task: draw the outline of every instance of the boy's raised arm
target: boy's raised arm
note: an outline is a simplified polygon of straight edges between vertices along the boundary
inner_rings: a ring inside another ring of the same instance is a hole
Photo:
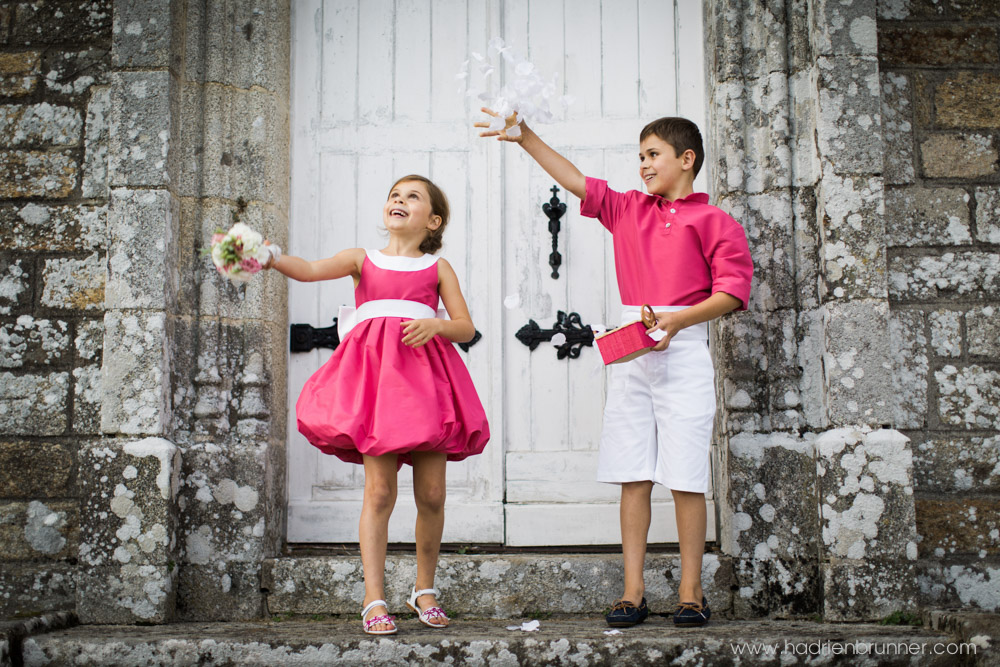
[[[520,123],[520,134],[509,135],[508,130],[516,125],[515,116],[512,115],[506,119],[506,127],[500,130],[488,130],[480,133],[481,137],[497,136],[498,140],[517,143],[551,176],[565,189],[582,200],[586,193],[586,178],[573,163],[550,147],[524,123]],[[474,127],[489,128],[489,122],[476,122]],[[481,110],[495,118],[496,113],[485,107]]]

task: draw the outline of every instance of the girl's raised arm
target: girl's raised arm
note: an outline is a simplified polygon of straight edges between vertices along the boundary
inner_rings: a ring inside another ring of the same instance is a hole
[[[357,248],[344,250],[329,258],[313,261],[309,261],[296,256],[282,255],[280,259],[266,267],[275,269],[289,278],[304,282],[311,282],[352,276],[356,281],[360,279],[361,266],[365,256],[365,249]]]

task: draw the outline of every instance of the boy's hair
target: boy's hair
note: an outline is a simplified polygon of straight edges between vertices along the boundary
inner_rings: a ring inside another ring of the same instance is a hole
[[[687,150],[692,150],[695,155],[693,170],[694,176],[697,177],[704,160],[704,150],[701,134],[696,124],[688,119],[677,117],[664,117],[648,123],[640,133],[640,143],[652,134],[656,136],[673,147],[678,157]]]
[[[425,253],[434,254],[442,247],[442,237],[448,222],[450,210],[447,198],[441,189],[429,179],[420,175],[411,174],[398,179],[390,189],[390,194],[400,183],[409,182],[418,182],[423,183],[430,199],[432,214],[441,217],[441,223],[436,230],[428,230],[428,235],[419,246],[419,250]]]

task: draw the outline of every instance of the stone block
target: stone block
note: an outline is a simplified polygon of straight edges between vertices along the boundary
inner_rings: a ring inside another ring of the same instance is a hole
[[[99,365],[102,357],[104,325],[103,319],[84,319],[77,322],[74,344],[76,352],[76,363],[95,363]]]
[[[892,310],[890,314],[889,340],[892,365],[892,402],[893,408],[892,423],[899,428],[920,428],[925,427],[928,407],[929,358],[928,343],[926,333],[926,315],[921,311],[906,311]]]
[[[14,53],[0,53],[0,95],[13,98],[22,97],[32,94],[37,88],[40,71],[41,53],[37,51],[26,51]],[[5,29],[0,28],[5,35]]]
[[[76,502],[33,500],[29,502],[0,502],[0,561],[63,560],[75,556],[79,541],[79,510]]]
[[[112,76],[109,133],[109,158],[108,174],[111,187],[147,186],[157,188],[177,182],[177,133],[178,114],[175,108],[180,94],[169,71],[141,71],[137,72],[115,72]]]
[[[996,28],[985,26],[961,25],[915,25],[906,23],[885,25],[879,31],[879,55],[884,65],[890,67],[931,66],[940,67],[995,64],[998,45]]]
[[[969,194],[961,188],[931,188],[912,187],[887,190],[885,198],[886,239],[889,245],[909,247],[927,245],[969,245],[972,241],[970,226]]]
[[[880,73],[882,88],[882,100],[881,109],[886,153],[884,157],[883,176],[887,184],[906,184],[914,182],[915,173],[914,160],[914,111],[911,104],[912,87],[908,75],[884,70]]]
[[[734,576],[733,617],[742,619],[763,617],[780,618],[794,618],[813,617],[821,607],[822,580],[819,574],[819,563],[814,557],[797,560],[788,560],[776,556],[767,560],[744,559],[733,559]]]
[[[913,492],[913,460],[909,440],[898,431],[885,429],[849,428],[834,429],[820,434],[815,441],[821,520],[823,557],[831,562],[850,561],[856,564],[865,561],[915,561],[917,557],[917,538]]]
[[[1000,429],[1000,372],[994,369],[976,365],[959,367],[947,365],[934,373],[937,390],[938,403],[937,407],[938,417],[943,425],[967,429]]]
[[[961,21],[996,20],[1000,19],[1000,6],[988,2],[984,3],[973,0],[893,0],[886,2],[879,2],[879,19],[894,20],[910,19],[919,20],[948,19]]]
[[[743,226],[747,234],[755,264],[754,277],[751,300],[755,309],[769,311],[784,308],[793,308],[796,304],[795,243],[793,232],[794,219],[790,192],[785,190],[747,196],[745,208],[737,219]]]
[[[171,66],[172,41],[179,45],[180,39],[176,34],[182,31],[182,17],[173,14],[179,11],[178,6],[169,2],[145,2],[141,0],[128,0],[114,3],[112,65],[116,68],[167,68]],[[199,32],[199,38],[204,39],[203,35]]]
[[[866,300],[826,304],[823,321],[825,339],[823,357],[826,386],[827,416],[832,424],[839,425],[862,423],[873,424],[891,423],[893,412],[891,393],[892,360],[890,345],[888,304],[884,301]]]
[[[261,591],[261,562],[227,562],[227,563],[202,565],[184,564],[179,568],[177,595],[177,610],[178,620],[207,622],[212,621],[232,622],[238,620],[255,620],[266,616],[265,598]]]
[[[16,4],[14,17],[11,28],[10,43],[14,45],[54,45],[66,43],[90,42],[110,37],[112,18],[112,0],[95,0],[91,2],[68,3],[56,0],[40,0],[33,2],[21,2]]]
[[[106,248],[107,206],[54,206],[33,202],[23,205],[0,205],[0,250],[56,252],[86,252]]]
[[[20,562],[6,563],[0,562],[0,618],[11,618],[33,616],[50,611],[73,611],[75,604],[75,591],[76,585],[75,566],[58,562]]]
[[[42,441],[0,441],[0,497],[9,498],[28,498],[71,497],[75,495],[73,476],[75,465],[75,455],[64,444]]]
[[[791,109],[791,115],[794,120],[794,132],[791,139],[792,157],[793,185],[797,187],[811,187],[817,183],[821,174],[821,163],[819,150],[817,146],[817,111],[816,107],[817,85],[817,72],[810,61],[808,68],[789,77],[788,81]]]
[[[981,134],[935,133],[930,135],[920,144],[921,162],[924,175],[929,178],[973,179],[994,174],[997,170],[998,153],[991,136]]]
[[[809,4],[812,23],[811,35],[814,51],[819,55],[864,56],[875,56],[879,45],[876,27],[876,0],[865,0],[848,4],[835,0],[812,0]]]
[[[787,73],[781,71],[763,75],[760,79],[745,79],[744,117],[740,123],[745,139],[747,163],[745,167],[745,191],[749,193],[759,193],[790,186],[792,182],[791,132],[789,116],[790,109]]]
[[[742,311],[737,313],[733,313],[717,320],[712,346],[715,358],[726,360],[727,374],[734,378],[755,379],[757,372],[767,371],[767,354],[765,339],[767,329],[767,317],[765,313],[750,311]]]
[[[42,275],[43,288],[40,302],[45,307],[59,309],[92,311],[105,309],[105,277],[107,270],[105,260],[96,252],[81,259],[69,258],[46,259]]]
[[[60,320],[35,319],[29,315],[22,315],[14,322],[0,325],[0,368],[17,368],[27,365],[31,366],[50,365],[69,360],[71,356],[68,326],[67,322]]]
[[[30,310],[32,296],[31,281],[31,274],[28,269],[33,265],[29,260],[20,258],[11,260],[5,257],[0,257],[0,315],[10,315],[14,313]]]
[[[915,489],[920,492],[950,494],[974,491],[978,493],[1000,493],[1000,437],[950,436],[941,435],[937,437],[930,436],[924,441],[914,446],[914,473]]]
[[[831,173],[825,175],[817,189],[818,208],[821,221],[821,274],[825,299],[880,299],[886,296],[886,266],[883,186],[881,177],[848,176],[844,177]]]
[[[177,539],[177,499],[181,461],[180,452],[172,443],[160,438],[147,438],[139,441],[104,440],[89,444],[80,451],[80,484],[82,515],[79,555],[82,569],[77,599],[79,616],[84,623],[105,623],[164,622],[173,618],[176,587]]]
[[[977,240],[988,243],[1000,244],[1000,188],[994,187],[983,187],[975,189],[976,207],[976,236]]]
[[[106,302],[108,308],[129,309],[134,308],[173,309],[180,280],[177,265],[176,227],[179,220],[179,202],[167,190],[136,190],[120,188],[112,191],[109,221],[108,278]]]
[[[939,310],[929,313],[928,320],[930,325],[932,350],[937,356],[953,358],[962,356],[962,333],[961,329],[962,313],[958,311],[948,310]]]
[[[952,497],[948,498],[920,498],[916,500],[917,529],[922,539],[919,548],[920,556],[924,558],[951,558],[957,555],[975,555],[981,558],[1000,556],[1000,500],[988,497]]]
[[[924,607],[952,607],[975,608],[991,611],[1000,611],[1000,564],[994,560],[968,563],[921,560],[917,566],[917,584],[920,596],[919,601]]]
[[[162,434],[170,420],[170,398],[167,323],[163,312],[108,311],[105,315],[104,359],[101,389],[101,428],[104,433],[141,434]]]
[[[1000,299],[1000,255],[990,252],[964,251],[925,256],[913,255],[894,256],[889,263],[889,291],[891,300],[904,302],[947,301],[957,299]]]
[[[1000,127],[1000,120],[996,116],[996,110],[1000,104],[1000,76],[989,72],[960,72],[944,80],[936,87],[935,96],[936,117],[939,126],[946,128],[982,128],[995,129]],[[994,62],[997,48],[996,37],[994,32],[992,48],[995,54],[990,57],[990,62]]]
[[[707,49],[706,54],[708,69],[714,73],[714,82],[718,83],[743,78],[743,64],[746,59],[744,48],[744,24],[747,14],[737,8],[709,3],[705,7],[704,27],[706,44],[717,44],[717,48]]]
[[[77,51],[59,51],[49,54],[44,61],[48,70],[44,76],[45,87],[49,95],[70,103],[81,106],[86,103],[92,86],[104,86],[109,83],[110,57],[108,48],[94,47]]]
[[[85,153],[81,191],[82,197],[95,198],[105,198],[109,197],[108,180],[108,148],[109,144],[110,86],[92,87],[86,114]]]
[[[44,102],[39,104],[29,105],[0,105],[0,143],[7,147],[36,146],[40,145],[61,146],[76,146],[80,144],[82,136],[83,121],[78,111],[70,107],[53,105]]]
[[[819,288],[820,255],[819,250],[820,237],[817,218],[817,206],[815,190],[810,188],[794,188],[793,193],[793,227],[795,260],[794,265],[797,299],[798,307],[803,310],[814,309],[820,305]]]
[[[825,309],[819,308],[799,313],[797,329],[799,338],[797,367],[802,368],[799,396],[801,404],[800,410],[808,426],[814,429],[826,428],[830,422],[827,410],[826,372],[824,367],[825,329],[824,321]]]
[[[966,323],[969,355],[987,357],[995,361],[1000,355],[1000,322],[997,317],[997,308],[993,306],[983,306],[970,309],[966,315]]]
[[[68,424],[67,413],[69,381],[68,373],[60,372],[15,375],[3,371],[0,375],[0,432],[11,435],[61,435],[66,431]]]
[[[817,121],[818,146],[823,159],[836,174],[880,174],[883,167],[884,145],[881,128],[881,88],[877,60],[873,57],[853,57],[838,56],[817,58],[819,110]]]
[[[891,613],[899,611],[917,611],[915,576],[917,564],[912,560],[901,559],[850,560],[825,563],[821,566],[823,581],[823,618],[828,622],[874,621],[883,619]]]
[[[0,198],[20,198],[35,197],[51,199],[67,198],[74,190],[79,171],[78,164],[71,153],[30,150],[0,150],[0,163],[4,163],[7,169],[8,176],[0,181]]]
[[[94,365],[82,366],[73,369],[72,374],[74,378],[74,398],[72,414],[72,429],[75,434],[99,434],[101,419],[101,367],[98,363]]]
[[[710,140],[710,144],[714,149],[714,168],[712,172],[716,192],[740,192],[744,190],[744,183],[749,177],[749,162],[746,156],[746,143],[742,129],[745,101],[745,86],[741,79],[715,83],[710,103],[711,129],[713,135]]]

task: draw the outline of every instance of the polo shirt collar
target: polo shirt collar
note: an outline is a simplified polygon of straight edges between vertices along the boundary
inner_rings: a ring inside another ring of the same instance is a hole
[[[699,192],[694,192],[687,196],[680,198],[674,202],[672,202],[663,197],[656,195],[652,195],[663,204],[669,204],[683,201],[687,202],[705,204],[709,203],[709,196],[707,193]]]

